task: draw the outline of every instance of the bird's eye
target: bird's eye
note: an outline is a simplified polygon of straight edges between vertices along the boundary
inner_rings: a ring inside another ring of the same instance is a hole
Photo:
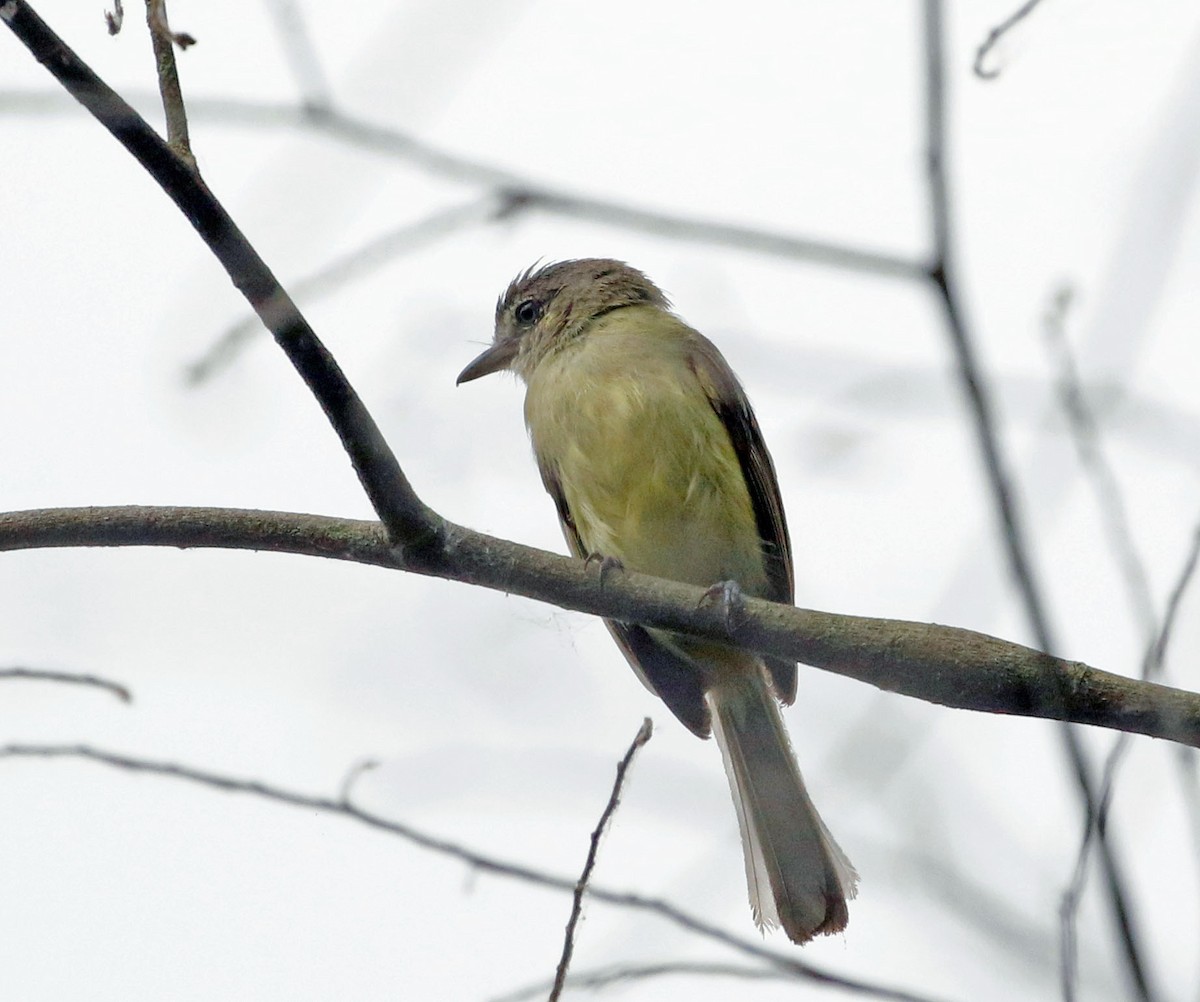
[[[542,315],[543,306],[539,301],[530,299],[522,302],[515,308],[514,317],[518,324],[525,326],[533,326]]]

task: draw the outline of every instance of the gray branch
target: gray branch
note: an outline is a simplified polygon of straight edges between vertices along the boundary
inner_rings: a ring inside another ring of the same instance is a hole
[[[100,546],[155,546],[267,550],[350,561],[456,580],[605,617],[724,640],[741,647],[790,658],[903,695],[955,708],[1083,723],[1200,746],[1200,694],[1111,673],[984,634],[942,625],[856,616],[796,608],[747,597],[731,627],[720,604],[705,602],[702,588],[626,571],[605,574],[581,561],[492,537],[439,519],[425,544],[415,551],[390,544],[384,526],[375,522],[279,512],[212,508],[130,506],[47,509],[0,514],[0,551],[53,547]]]

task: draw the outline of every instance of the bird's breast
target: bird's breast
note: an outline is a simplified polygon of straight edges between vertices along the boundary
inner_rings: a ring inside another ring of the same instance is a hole
[[[527,386],[526,417],[538,462],[554,472],[586,552],[617,558],[630,569],[706,586],[721,580],[735,579],[752,595],[766,587],[761,544],[744,476],[730,438],[682,353],[638,341],[590,337],[543,361]]]

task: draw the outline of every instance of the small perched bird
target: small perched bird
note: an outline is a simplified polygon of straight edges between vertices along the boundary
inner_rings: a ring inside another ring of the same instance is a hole
[[[794,587],[790,543],[776,475],[751,407],[735,375],[714,345],[673,313],[666,297],[644,274],[616,260],[585,258],[532,269],[515,278],[497,304],[494,343],[461,372],[458,384],[507,368],[526,382],[525,418],[544,485],[553,498],[568,545],[576,557],[619,561],[627,569],[702,586],[737,587],[751,595],[791,604]],[[796,692],[796,663],[751,653],[698,637],[611,621],[606,625],[635,672],[689,729],[703,738],[715,729],[739,819],[752,912],[759,927],[781,926],[795,943],[844,930],[858,877],[820,818],[806,791],[777,704],[793,702]]]

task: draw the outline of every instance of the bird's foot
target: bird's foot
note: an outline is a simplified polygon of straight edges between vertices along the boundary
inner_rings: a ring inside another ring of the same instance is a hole
[[[619,559],[615,557],[592,553],[585,558],[585,567],[589,567],[594,563],[599,564],[599,579],[602,587],[605,582],[607,575],[615,571],[624,570],[624,565]]]
[[[738,582],[734,580],[719,581],[707,589],[701,598],[699,605],[717,604],[724,618],[726,629],[732,633],[737,627],[744,613],[744,594]]]

